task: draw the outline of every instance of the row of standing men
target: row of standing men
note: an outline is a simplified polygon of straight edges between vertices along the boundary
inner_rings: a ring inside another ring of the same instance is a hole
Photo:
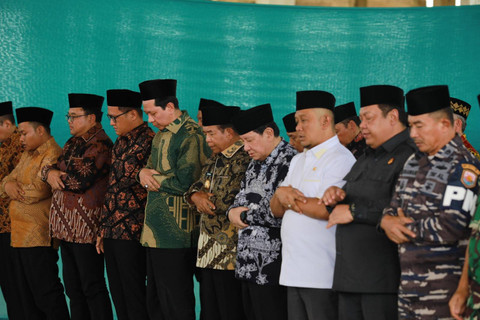
[[[70,94],[67,118],[72,136],[61,149],[50,134],[51,111],[33,107],[16,109],[17,131],[11,103],[1,104],[1,194],[2,287],[11,319],[66,319],[70,317],[58,273],[56,247],[61,247],[64,281],[72,319],[111,319],[112,312],[104,277],[104,255],[113,302],[119,319],[195,319],[194,272],[200,282],[201,319],[384,319],[407,318],[435,319],[449,316],[448,302],[458,285],[470,223],[478,193],[479,163],[465,147],[474,151],[463,133],[470,105],[450,97],[447,86],[432,86],[407,92],[409,131],[402,89],[386,85],[361,87],[360,124],[353,103],[335,107],[335,96],[325,91],[297,91],[296,112],[283,118],[292,146],[281,138],[269,104],[243,111],[202,98],[199,109],[201,127],[179,108],[175,80],[151,80],[140,83],[140,92],[125,90],[107,90],[108,115],[118,137],[114,145],[101,127],[103,97],[89,94]],[[463,313],[469,276],[464,275],[451,304],[453,312]],[[150,123],[159,129],[156,135],[143,120],[142,105]]]

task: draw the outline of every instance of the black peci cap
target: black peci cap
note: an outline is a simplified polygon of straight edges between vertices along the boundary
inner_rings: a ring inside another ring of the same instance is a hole
[[[53,115],[53,112],[49,110],[44,108],[34,107],[24,107],[16,109],[16,113],[17,123],[19,124],[23,122],[38,122],[48,127],[50,126]]]
[[[360,87],[360,95],[361,103],[360,107],[364,107],[372,105],[381,104],[385,104],[397,107],[398,108],[404,109],[404,91],[400,88],[395,86],[387,85],[371,85],[373,86]]]
[[[406,95],[408,114],[414,116],[433,112],[441,109],[450,108],[450,101],[449,90],[447,85],[436,85],[434,86],[430,86],[418,88],[409,91]]]
[[[356,111],[354,102],[350,102],[345,104],[335,107],[334,112],[334,120],[335,124],[336,124],[344,120],[357,116],[357,112]]]
[[[142,99],[140,94],[141,93],[125,89],[112,89],[107,91],[107,105],[109,106],[122,107],[126,107],[140,109],[142,106]]]
[[[295,112],[293,112],[283,117],[283,119],[282,119],[287,133],[297,132],[296,131],[296,125],[295,116]]]
[[[233,124],[235,128],[239,135],[242,135],[258,128],[269,123],[274,121],[272,110],[270,104],[264,104],[252,108],[247,110],[241,111],[234,117]]]
[[[5,102],[1,102],[0,105],[0,116],[9,115],[13,115],[13,110],[12,103],[11,101],[7,101]]]
[[[164,100],[168,97],[176,97],[176,92],[177,80],[171,79],[157,79],[155,80],[151,80],[145,81],[139,84],[139,87],[142,98],[142,100],[152,100],[150,99]]]
[[[97,95],[93,94],[77,93],[68,93],[69,105],[70,108],[82,108],[91,112],[97,112],[101,110],[104,101],[104,97]]]
[[[296,110],[299,110],[313,108],[324,108],[333,111],[335,104],[335,97],[330,93],[325,91],[315,90],[309,91],[297,91],[296,96]]]
[[[219,125],[223,125],[232,124],[234,116],[237,115],[241,108],[234,106],[225,106],[218,103],[221,105],[211,105],[203,109],[202,114],[202,125],[204,126]]]

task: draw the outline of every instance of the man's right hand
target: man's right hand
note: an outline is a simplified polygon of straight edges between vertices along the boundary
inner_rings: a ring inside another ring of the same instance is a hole
[[[160,187],[160,184],[154,179],[153,175],[157,175],[161,174],[157,171],[153,169],[143,168],[139,173],[139,177],[141,185],[148,191],[158,191]]]
[[[319,204],[323,203],[327,206],[334,206],[339,202],[345,199],[346,194],[344,190],[338,187],[334,186],[327,188],[322,198],[319,202]]]
[[[9,181],[4,185],[5,193],[11,198],[9,199],[20,201],[24,201],[24,199],[23,195],[25,194],[20,183],[16,181]]]
[[[210,215],[214,215],[216,214],[212,211],[216,208],[215,207],[214,203],[210,201],[210,197],[214,195],[212,193],[208,193],[201,191],[197,191],[191,195],[190,199],[195,205],[197,209],[200,213],[205,213]]]
[[[66,173],[59,170],[51,169],[53,170],[48,171],[47,181],[50,186],[51,186],[52,190],[62,190],[66,187],[65,186],[61,178],[62,176],[66,175]]]

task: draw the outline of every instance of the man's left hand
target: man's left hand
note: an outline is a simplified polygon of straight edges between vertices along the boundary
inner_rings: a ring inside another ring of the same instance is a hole
[[[338,224],[347,224],[353,221],[353,217],[351,213],[348,205],[344,204],[339,204],[341,205],[336,205],[334,209],[330,215],[328,220],[327,229]]]
[[[405,216],[403,210],[400,208],[397,210],[398,216],[385,215],[382,219],[380,225],[385,232],[388,238],[395,243],[399,244],[412,241],[410,239],[416,237],[415,233],[406,226],[414,221],[412,219]]]

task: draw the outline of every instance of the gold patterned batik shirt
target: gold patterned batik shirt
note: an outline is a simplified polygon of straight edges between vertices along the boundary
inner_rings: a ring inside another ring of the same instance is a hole
[[[50,186],[41,179],[41,168],[56,162],[62,150],[52,136],[49,140],[40,146],[34,151],[27,151],[23,153],[18,164],[15,168],[8,176],[4,178],[0,185],[0,197],[7,197],[4,187],[7,182],[16,181],[20,184],[24,192],[24,201],[12,200],[9,206],[9,210],[11,222],[11,243],[12,247],[28,247],[51,246],[51,239],[49,235],[49,216],[52,194]]]
[[[216,215],[202,214],[200,222],[200,234],[198,242],[197,267],[224,270],[234,270],[236,258],[236,250],[238,239],[238,231],[229,221],[225,213],[233,203],[236,195],[239,191],[241,182],[245,175],[246,169],[251,159],[243,148],[243,144],[240,139],[222,152],[207,160],[199,180],[193,184],[185,195],[187,199],[195,192],[200,191],[215,194],[209,199],[214,203],[215,207],[214,211]]]

